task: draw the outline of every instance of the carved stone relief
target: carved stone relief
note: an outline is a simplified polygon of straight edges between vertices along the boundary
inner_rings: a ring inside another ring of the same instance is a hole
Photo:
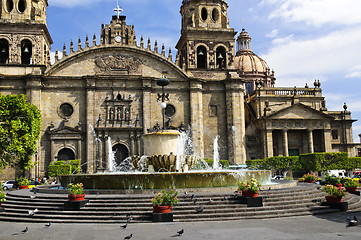
[[[141,69],[142,61],[138,58],[119,55],[117,56],[116,56],[99,57],[95,59],[95,72],[98,74],[139,74],[141,73]]]

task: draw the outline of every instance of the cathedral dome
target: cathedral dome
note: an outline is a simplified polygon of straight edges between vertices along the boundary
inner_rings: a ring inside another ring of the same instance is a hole
[[[235,58],[235,62],[237,70],[241,73],[264,73],[269,74],[270,70],[266,62],[261,58],[252,52],[242,52],[241,54],[237,54]]]
[[[242,31],[239,36],[237,40],[238,46],[238,51],[235,58],[235,65],[240,74],[249,73],[254,73],[258,74],[263,73],[268,74],[270,73],[270,69],[265,61],[261,58],[252,52],[251,47],[251,39],[249,35],[245,30],[246,29],[242,29]]]

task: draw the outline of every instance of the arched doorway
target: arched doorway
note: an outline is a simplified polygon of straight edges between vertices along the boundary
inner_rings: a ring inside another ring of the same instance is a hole
[[[127,147],[125,145],[121,144],[117,144],[112,147],[113,152],[115,152],[115,161],[117,166],[125,159],[128,157],[129,157],[129,151]]]
[[[61,149],[58,153],[58,161],[62,161],[61,160],[65,161],[69,160],[73,160],[75,159],[75,155],[73,151],[72,150],[68,148],[63,148],[65,149]]]

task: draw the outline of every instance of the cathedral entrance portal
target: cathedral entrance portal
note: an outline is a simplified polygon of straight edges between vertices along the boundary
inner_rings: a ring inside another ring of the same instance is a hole
[[[72,150],[68,148],[65,148],[61,150],[58,153],[58,159],[59,161],[63,160],[67,161],[68,160],[73,160],[75,159],[75,155],[73,151]]]
[[[113,152],[115,152],[115,161],[117,166],[125,159],[128,157],[129,157],[129,151],[127,147],[125,145],[121,144],[117,144],[112,147]]]

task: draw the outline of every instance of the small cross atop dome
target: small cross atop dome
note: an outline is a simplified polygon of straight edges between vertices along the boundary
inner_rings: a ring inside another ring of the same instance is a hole
[[[119,5],[118,0],[117,2],[117,8],[116,8],[112,10],[117,13],[117,19],[119,19],[120,13],[124,10],[120,8]]]

